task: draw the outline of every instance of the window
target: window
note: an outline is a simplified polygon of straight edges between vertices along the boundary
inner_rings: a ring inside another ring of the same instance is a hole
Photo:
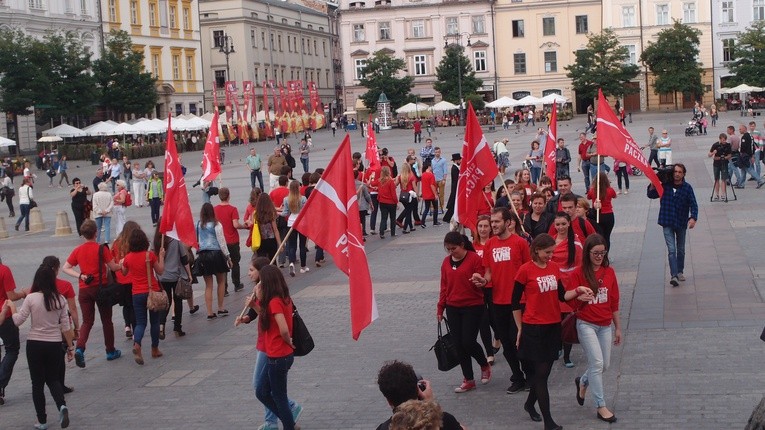
[[[136,0],[131,0],[130,3],[130,8],[131,24],[135,25],[139,24],[139,20],[138,1]]]
[[[318,41],[314,39],[313,44],[314,51],[314,55],[318,56],[317,42]]]
[[[356,59],[355,62],[355,77],[358,81],[364,78],[364,69],[366,66],[367,59]]]
[[[327,57],[327,46],[326,41],[323,41],[323,53],[324,57]]]
[[[222,30],[215,30],[217,31],[213,31],[213,47],[215,48],[219,48],[223,46],[224,31]]]
[[[683,3],[683,23],[696,23],[696,3]]]
[[[672,93],[663,93],[659,95],[659,103],[662,104],[673,104],[674,102],[674,94]]]
[[[366,40],[364,24],[354,24],[353,27],[353,41],[356,42],[362,42]]]
[[[627,49],[629,56],[627,62],[629,64],[637,64],[636,47],[635,45],[624,45]]]
[[[304,55],[306,51],[305,42],[305,38],[301,38],[302,52]]]
[[[415,76],[423,76],[427,74],[426,59],[426,55],[414,55],[414,72]]]
[[[636,25],[635,16],[635,6],[622,6],[622,27],[633,27]]]
[[[552,73],[557,72],[557,53],[553,51],[544,53],[545,70],[546,73]]]
[[[735,59],[734,51],[735,43],[735,39],[722,39],[723,49],[723,61],[725,62],[734,61]]]
[[[487,59],[486,51],[474,51],[474,70],[477,72],[483,72],[487,71],[487,63],[486,59]]]
[[[259,72],[259,68],[256,66],[254,69],[254,80],[256,87],[259,83],[260,85]]]
[[[555,34],[555,18],[553,17],[546,17],[542,19],[543,29],[543,35],[546,36],[554,36]]]
[[[221,89],[225,88],[226,75],[226,71],[224,70],[215,70],[215,84],[217,89]]]
[[[108,8],[109,14],[109,21],[112,22],[117,22],[117,11],[116,0],[109,0]],[[30,7],[34,7],[32,5],[33,3],[40,4],[41,7],[41,0],[30,0]]]
[[[190,10],[187,8],[183,8],[183,26],[184,30],[190,30],[192,29],[191,24]]]
[[[485,26],[485,21],[484,16],[474,16],[471,18],[472,26],[472,33],[475,34],[484,34],[486,33]]]
[[[753,0],[753,20],[765,20],[765,0]]]
[[[169,24],[170,28],[174,29],[178,29],[176,15],[177,10],[176,6],[170,6],[169,9]]]
[[[514,53],[514,74],[526,74],[526,58],[525,53]]]
[[[262,31],[261,34],[262,47],[265,49],[267,49],[265,33],[265,31]]]
[[[271,32],[269,35],[269,45],[271,50],[274,50],[274,36]]]
[[[512,33],[514,38],[519,38],[524,37],[524,21],[522,20],[513,20],[512,23]]]
[[[459,33],[459,27],[458,18],[456,17],[447,17],[446,20],[446,33],[449,35],[453,35]]]
[[[286,18],[282,18],[281,22],[283,23],[281,24],[286,24],[284,25],[288,24],[288,20]]]
[[[173,79],[175,80],[179,80],[181,79],[180,70],[180,56],[178,55],[173,55],[172,57],[173,71]]]
[[[189,103],[189,113],[195,115],[197,114],[197,103]]]
[[[80,0],[81,12],[82,15],[86,16],[89,14],[88,9],[88,0]]]
[[[412,37],[415,38],[422,38],[426,37],[425,30],[425,25],[423,20],[414,20],[416,21],[412,21]]]
[[[391,38],[391,34],[390,23],[391,22],[388,21],[384,22],[379,22],[378,25],[378,39],[381,40],[390,40]]]
[[[194,57],[192,56],[187,56],[186,59],[186,74],[187,80],[194,80]]]
[[[42,0],[29,0],[29,7],[32,9],[43,9],[43,4]]]
[[[656,25],[669,25],[669,4],[657,4],[656,7]]]
[[[580,15],[575,17],[575,23],[576,33],[579,34],[586,34],[588,31],[588,16],[586,15]]]
[[[726,23],[734,23],[734,1],[730,0],[731,1],[722,1],[722,13],[721,22]]]
[[[149,22],[150,26],[157,26],[157,18],[156,20],[157,14],[157,4],[155,3],[150,3],[149,6],[149,16],[150,20]]]
[[[159,77],[159,54],[155,53],[153,53],[151,57],[152,69],[152,73],[157,80]]]
[[[253,47],[257,47],[257,33],[255,29],[253,28],[250,33],[251,45]]]
[[[176,103],[175,106],[175,115],[178,116],[183,114],[183,104],[181,103]]]
[[[282,46],[282,35],[280,34],[276,37],[278,37],[277,44],[278,42],[278,48],[280,52],[283,51]]]

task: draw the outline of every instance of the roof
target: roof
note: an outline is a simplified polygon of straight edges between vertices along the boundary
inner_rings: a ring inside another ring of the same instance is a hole
[[[255,2],[281,8],[293,10],[308,14],[319,16],[328,17],[327,13],[323,13],[317,10],[308,7],[301,4],[293,3],[289,1],[267,0],[258,0]]]

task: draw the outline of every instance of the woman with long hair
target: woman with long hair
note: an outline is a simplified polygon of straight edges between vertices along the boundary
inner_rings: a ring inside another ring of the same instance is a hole
[[[579,405],[583,405],[589,387],[597,410],[598,419],[611,423],[616,422],[616,417],[605,405],[602,374],[610,365],[611,344],[617,345],[621,343],[622,336],[619,309],[619,289],[615,271],[610,267],[605,239],[597,233],[589,236],[585,242],[581,265],[572,275],[570,287],[591,289],[592,299],[585,302],[575,301],[571,303],[577,310],[577,330],[579,339],[588,361],[588,368],[582,376],[575,379],[577,390],[576,397]],[[614,328],[610,328],[613,322]]]
[[[391,172],[389,166],[383,166],[381,169],[378,191],[378,200],[381,217],[381,223],[379,228],[380,238],[383,239],[389,222],[390,222],[390,233],[391,237],[396,237],[396,212],[398,200],[396,190],[396,183],[395,179],[391,177]]]
[[[530,182],[536,184],[540,178],[542,167],[542,161],[544,157],[543,151],[540,149],[540,145],[539,141],[535,140],[531,142],[531,148],[528,154],[525,159],[531,163],[530,170],[531,175]]]
[[[588,288],[581,286],[569,291],[565,291],[560,274],[560,267],[551,260],[556,245],[555,240],[549,234],[540,234],[531,242],[530,251],[532,260],[522,265],[516,276],[512,299],[513,314],[518,332],[516,341],[519,357],[529,363],[526,368],[530,389],[524,408],[532,420],[538,422],[544,420],[545,430],[554,430],[563,429],[553,420],[550,410],[548,379],[553,363],[557,360],[561,342],[561,316],[560,302],[575,299],[586,301],[593,298],[592,291]],[[524,295],[526,300],[525,311],[521,311],[521,299]],[[535,403],[539,403],[541,415],[536,411]]]
[[[405,197],[401,200],[404,208],[402,214],[398,217],[403,219],[402,223],[397,225],[401,227],[404,234],[414,231],[413,222],[413,214],[417,209],[417,197],[418,191],[417,178],[415,174],[412,170],[411,166],[408,162],[402,164],[400,173],[396,180],[398,186],[399,184],[401,195]]]
[[[178,283],[181,278],[191,281],[191,271],[186,247],[179,241],[167,235],[162,234],[159,230],[159,222],[158,226],[155,230],[153,240],[153,249],[155,253],[159,253],[161,249],[165,249],[164,270],[157,278],[168,297],[168,303],[173,307],[173,331],[176,336],[181,337],[186,334],[182,329],[183,299],[175,295],[175,289]],[[159,336],[160,340],[164,340],[165,336],[165,327],[170,308],[160,312],[160,332]],[[189,306],[193,309],[193,303]]]
[[[122,288],[124,299],[122,310],[125,328],[125,335],[127,339],[132,339],[135,326],[135,316],[133,308],[132,293],[132,287],[129,278],[120,271],[115,271],[115,280]],[[141,228],[137,222],[133,221],[129,221],[125,223],[122,231],[114,242],[111,249],[112,255],[115,261],[119,261],[129,253],[129,239],[132,232]]]
[[[481,258],[476,254],[467,238],[458,232],[450,232],[445,235],[444,246],[448,254],[443,261],[441,271],[440,293],[437,308],[437,319],[440,323],[446,313],[448,324],[458,350],[463,377],[463,381],[454,391],[461,394],[476,388],[471,358],[477,361],[481,369],[481,384],[487,384],[491,378],[491,368],[480,346],[476,340],[486,308],[482,291],[473,284],[474,277],[483,277],[484,269]]]
[[[531,197],[531,210],[523,219],[523,226],[526,232],[533,238],[542,233],[547,233],[554,219],[555,216],[546,211],[546,206],[547,200],[544,194],[540,191],[535,193]]]
[[[493,324],[492,307],[492,285],[490,282],[482,288],[486,309],[481,320],[480,331],[480,335],[486,354],[487,360],[491,366],[494,364],[494,356],[498,349],[498,339],[492,335]],[[490,216],[483,215],[478,217],[476,224],[476,229],[473,233],[473,246],[477,255],[482,258],[486,244],[492,235],[492,231],[490,221]]]
[[[514,187],[513,186],[513,191],[519,191],[523,197],[523,206],[528,207],[530,203],[530,196],[537,190],[537,186],[531,179],[531,174],[529,170],[524,168],[516,172],[516,183]]]
[[[210,203],[204,203],[200,212],[200,219],[197,223],[196,230],[199,243],[199,251],[196,257],[195,266],[199,268],[198,273],[203,276],[205,283],[205,301],[208,320],[212,320],[218,316],[227,316],[229,311],[224,308],[224,299],[226,275],[232,266],[232,262],[226,244],[222,225],[216,219],[213,207]],[[213,276],[217,285],[217,299],[218,309],[217,314],[213,312]]]
[[[284,430],[295,430],[295,419],[290,408],[287,392],[287,380],[288,372],[294,361],[294,345],[292,341],[293,314],[294,308],[286,281],[279,269],[274,266],[269,265],[260,269],[260,288],[256,288],[256,296],[262,307],[260,315],[259,328],[264,334],[264,348],[267,358],[265,366],[265,376],[259,380],[256,389],[256,397],[269,409],[275,413],[282,423]]]
[[[595,182],[591,186],[587,193],[587,198],[593,202],[593,207],[600,210],[600,220],[598,224],[600,227],[600,232],[604,238],[608,249],[610,249],[610,237],[615,224],[614,210],[612,200],[617,198],[617,194],[610,184],[607,174],[604,172],[600,172],[597,177]]]
[[[26,352],[32,386],[32,397],[38,421],[34,428],[40,430],[48,429],[44,388],[47,384],[59,412],[59,423],[63,429],[69,426],[69,412],[66,404],[60,372],[62,356],[61,338],[63,333],[66,344],[66,357],[70,362],[74,356],[73,332],[68,313],[66,299],[57,291],[55,271],[49,267],[43,265],[38,268],[34,276],[32,286],[21,307],[16,313],[12,301],[6,300],[0,314],[0,325],[9,317],[12,317],[14,325],[19,326],[31,317],[31,328],[27,337]]]
[[[561,273],[561,277],[565,287],[568,289],[570,284],[571,273],[577,269],[581,263],[582,257],[582,247],[581,242],[577,239],[571,224],[571,219],[567,213],[563,212],[559,212],[555,215],[554,224],[556,232],[555,240],[556,244],[551,261],[555,263],[560,267]],[[574,367],[574,363],[570,360],[571,344],[563,343],[563,357],[565,367],[570,368]],[[564,319],[572,310],[570,306],[564,302],[560,304],[562,313],[561,318]]]
[[[276,222],[277,214],[273,202],[269,196],[264,193],[258,199],[256,206],[255,214],[260,232],[261,238],[261,245],[257,252],[257,256],[262,257],[266,257],[272,262],[281,241],[281,236]]]
[[[287,251],[289,263],[289,270],[290,276],[295,277],[295,267],[296,257],[299,244],[300,267],[300,274],[310,271],[306,264],[307,256],[306,236],[294,229],[288,238],[287,245]],[[289,192],[288,196],[284,198],[283,207],[281,215],[287,219],[287,226],[291,228],[298,215],[304,206],[307,199],[300,194],[300,183],[296,181],[292,181],[289,186]]]
[[[158,348],[160,337],[160,312],[147,309],[149,290],[162,291],[155,274],[160,275],[164,272],[165,249],[160,248],[158,255],[149,250],[149,241],[145,233],[140,228],[132,231],[128,239],[128,246],[129,252],[121,261],[123,275],[127,275],[132,287],[132,298],[136,324],[133,334],[133,352],[136,363],[140,365],[144,364],[142,353],[141,344],[147,324],[147,312],[151,326],[150,330],[151,340],[151,352],[152,358],[162,357],[163,353]]]
[[[25,223],[25,231],[29,231],[29,221],[30,223],[29,215],[31,208],[31,202],[34,198],[33,189],[33,178],[24,178],[21,186],[18,191],[19,199],[20,216],[19,217],[15,224],[15,229],[17,232],[23,220]]]
[[[162,181],[159,177],[158,172],[153,171],[148,182],[148,188],[146,196],[146,200],[147,200],[151,209],[151,219],[154,227],[158,224],[160,216],[160,209],[161,203],[164,198],[163,191],[164,190]]]
[[[252,245],[251,241],[252,237],[252,228],[256,220],[256,210],[257,202],[259,197],[262,193],[262,190],[256,186],[251,189],[247,205],[244,212],[243,221],[244,226],[248,229],[248,234],[247,239],[245,245],[250,249]]]
[[[524,197],[520,191],[513,191],[510,195],[510,203],[514,209],[513,211],[518,215],[522,223],[525,218],[528,212],[528,210],[524,204]]]

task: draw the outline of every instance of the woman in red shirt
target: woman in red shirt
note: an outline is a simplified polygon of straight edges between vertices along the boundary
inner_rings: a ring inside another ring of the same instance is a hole
[[[413,223],[413,211],[417,211],[417,197],[418,193],[417,186],[417,178],[408,162],[402,165],[400,175],[395,179],[400,187],[400,199],[404,207],[403,212],[398,218],[402,218],[402,224],[399,224],[405,235],[414,230]]]
[[[389,219],[390,225],[391,238],[396,235],[396,212],[398,200],[396,189],[396,182],[391,176],[391,172],[389,167],[384,165],[381,170],[378,192],[378,199],[381,216],[379,231],[382,240],[385,236],[386,227]]]
[[[123,307],[122,311],[125,327],[125,335],[127,339],[132,339],[135,325],[135,318],[132,301],[132,288],[128,276],[122,274],[122,271],[115,271],[115,281],[122,286],[123,302]],[[114,241],[111,250],[114,261],[119,261],[129,253],[129,238],[133,231],[140,229],[140,225],[134,221],[129,221],[125,223],[122,231]]]
[[[486,309],[481,321],[480,332],[481,339],[486,352],[487,360],[491,366],[494,364],[494,355],[499,349],[499,342],[496,336],[496,330],[494,330],[495,336],[492,336],[493,324],[492,305],[492,285],[489,281],[486,286],[482,287]],[[490,216],[483,215],[478,217],[476,225],[476,231],[472,233],[473,239],[473,246],[477,255],[483,259],[484,251],[487,242],[492,235],[492,231],[490,221]]]
[[[569,215],[564,212],[558,212],[554,219],[553,224],[557,233],[555,240],[556,244],[551,261],[557,264],[560,268],[562,281],[567,290],[570,284],[570,275],[581,264],[582,254],[582,246],[575,236],[571,223]],[[565,368],[573,368],[574,364],[570,359],[571,344],[563,343],[563,356]],[[572,312],[572,308],[567,303],[561,303],[561,318],[564,319],[568,313]]]
[[[513,316],[518,329],[517,344],[519,357],[529,363],[526,370],[530,389],[524,408],[533,421],[544,421],[545,430],[563,429],[552,418],[550,410],[548,379],[553,363],[557,359],[561,341],[561,311],[559,302],[574,299],[591,300],[593,296],[591,289],[581,286],[566,292],[561,279],[560,267],[551,260],[556,245],[555,240],[549,234],[540,234],[531,243],[530,250],[532,261],[522,264],[516,276],[512,299]],[[521,311],[521,299],[524,295],[526,299],[525,311]],[[538,414],[534,406],[538,401],[542,415]]]
[[[520,191],[523,197],[523,207],[529,207],[530,203],[530,197],[537,189],[537,185],[531,182],[531,174],[529,170],[525,168],[516,171],[516,183],[512,190],[516,191]]]
[[[466,237],[457,232],[448,232],[444,239],[444,247],[449,255],[444,260],[441,267],[441,276],[440,293],[437,308],[437,319],[440,323],[446,312],[449,327],[460,355],[460,364],[464,378],[462,384],[453,390],[457,393],[467,392],[476,388],[471,360],[471,357],[477,361],[481,369],[481,384],[487,384],[491,377],[491,368],[476,338],[486,309],[482,289],[473,283],[473,279],[485,275],[482,260],[475,252]]]
[[[477,216],[490,216],[491,213],[495,205],[494,197],[494,193],[492,189],[493,185],[491,183],[486,185],[483,189],[483,195],[478,203]]]
[[[604,238],[599,233],[588,236],[585,242],[581,267],[572,274],[570,287],[583,288],[591,289],[592,300],[585,302],[574,301],[572,305],[577,309],[577,330],[580,342],[588,360],[588,368],[582,376],[575,379],[577,390],[576,397],[579,405],[583,405],[587,390],[591,387],[592,397],[597,408],[597,417],[601,420],[611,423],[617,420],[614,414],[606,407],[603,388],[602,373],[610,366],[611,344],[620,345],[622,336],[619,312],[619,287],[614,270],[610,267]],[[611,327],[612,321],[614,325],[613,333]]]
[[[430,161],[425,161],[423,164],[423,173],[421,179],[421,196],[424,201],[424,210],[423,210],[421,227],[425,229],[426,220],[432,206],[433,212],[433,225],[437,226],[441,224],[438,222],[437,191],[437,185]]]
[[[587,193],[587,198],[593,201],[593,208],[600,209],[600,220],[598,224],[600,227],[600,232],[603,236],[606,242],[606,248],[610,250],[610,236],[615,224],[614,212],[612,202],[612,200],[617,198],[617,194],[611,186],[608,178],[605,172],[598,173],[597,179],[592,185],[590,189]],[[598,188],[598,182],[600,185],[598,194]]]

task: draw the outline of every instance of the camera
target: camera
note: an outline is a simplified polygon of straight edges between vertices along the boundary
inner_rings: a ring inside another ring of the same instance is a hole
[[[416,374],[417,380],[418,380],[417,384],[418,388],[421,392],[424,392],[426,390],[427,386],[425,382],[424,383],[424,379],[420,374]]]
[[[84,278],[84,282],[85,284],[89,284],[93,281],[94,277],[94,276],[89,274],[88,276],[87,274],[85,280]]]
[[[656,174],[659,179],[661,183],[665,183],[670,182],[674,180],[673,174],[674,170],[674,165],[668,165],[662,168],[654,168]]]

